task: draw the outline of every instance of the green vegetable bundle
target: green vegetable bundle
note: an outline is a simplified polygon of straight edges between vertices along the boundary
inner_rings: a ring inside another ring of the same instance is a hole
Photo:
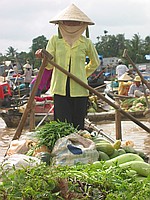
[[[55,143],[58,139],[68,135],[72,133],[78,132],[77,131],[77,129],[72,126],[74,125],[64,122],[60,122],[52,121],[49,123],[47,123],[38,129],[36,133],[37,133],[37,137],[39,141],[38,144],[40,146],[46,146],[51,150],[52,150],[55,144]]]

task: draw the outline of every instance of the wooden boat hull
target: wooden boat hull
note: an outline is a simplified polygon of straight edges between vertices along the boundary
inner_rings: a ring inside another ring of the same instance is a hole
[[[21,120],[22,114],[15,110],[3,112],[0,113],[0,117],[3,119],[6,124],[7,127],[12,128],[16,128]],[[88,113],[87,117],[90,121],[97,122],[108,120],[115,120],[115,111],[110,111],[108,112],[92,113]],[[35,125],[39,125],[37,124],[43,119],[46,114],[47,116],[46,118],[43,123],[51,121],[55,118],[53,118],[53,113],[49,113],[48,116],[47,113],[35,113]],[[139,111],[135,112],[130,112],[130,114],[136,118],[141,118],[146,117],[143,115],[143,111]],[[30,121],[30,117],[28,115],[25,126],[28,126]],[[121,115],[122,117],[122,119],[126,119],[125,116]]]
[[[111,120],[115,121],[115,111],[110,111],[106,112],[94,113],[90,113],[89,112],[88,117],[90,120],[91,121],[97,122],[100,121]],[[137,111],[135,112],[129,112],[129,114],[130,114],[136,118],[141,118],[145,117],[143,114],[144,111]],[[124,120],[124,119],[128,119],[127,117],[121,114],[121,119]]]
[[[5,112],[1,112],[0,115],[0,116],[4,121],[5,123],[8,128],[16,128],[18,125],[21,119],[22,115],[23,114],[16,111],[7,112],[9,111]],[[39,125],[38,124],[43,118],[47,113],[35,113],[35,125]],[[49,121],[53,120],[53,113],[49,113],[45,120],[44,119],[44,123]],[[25,126],[29,126],[30,122],[30,116],[28,116],[26,121]]]

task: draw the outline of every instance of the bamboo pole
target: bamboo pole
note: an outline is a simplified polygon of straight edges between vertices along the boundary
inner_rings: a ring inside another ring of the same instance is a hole
[[[47,64],[47,60],[45,56],[44,57],[44,58],[39,70],[38,75],[33,87],[29,100],[28,100],[26,108],[21,118],[20,122],[18,126],[15,134],[12,140],[19,139],[20,136],[22,131],[27,118],[29,111],[30,113],[32,103],[34,100],[35,95],[38,88],[38,86],[41,80],[43,72],[44,72],[45,67]],[[50,54],[49,56],[49,60],[53,58]]]
[[[47,117],[48,117],[49,113],[51,113],[54,108],[54,104],[49,110],[47,113],[38,124],[36,127],[36,129],[42,124]]]
[[[117,109],[115,112],[115,118],[116,132],[116,140],[122,140],[122,135],[121,120],[121,116],[120,111],[119,113]],[[115,101],[116,105],[119,105],[119,98],[117,98],[119,97],[115,98]]]
[[[35,99],[32,104],[32,106],[30,112],[30,122],[29,123],[30,127],[29,131],[34,131],[35,129],[35,105],[36,107]]]
[[[122,114],[129,118],[132,121],[142,128],[149,133],[150,133],[150,129],[134,117],[120,108],[120,106],[116,105],[108,99],[104,97],[101,93],[97,92],[96,90],[85,83],[69,72],[67,71],[63,68],[57,64],[53,61],[51,59],[51,54],[47,52],[47,51],[43,49],[42,52],[47,58],[47,61],[52,65],[68,76],[71,78],[83,87],[87,89],[91,92],[95,94],[104,101],[117,110]]]
[[[145,80],[141,73],[138,69],[135,64],[129,56],[126,49],[125,49],[123,53],[123,57],[127,59],[128,60],[131,65],[132,63],[133,68],[135,69],[137,73],[140,77],[142,82],[144,93],[145,98],[148,109],[150,109],[150,107],[146,93],[146,91],[144,85],[145,84],[150,91],[150,85],[149,85],[147,80]]]
[[[135,64],[129,56],[126,49],[125,49],[123,53],[123,58],[125,58],[129,61],[130,65],[131,63],[134,69],[135,69],[137,73],[140,77],[143,84],[144,83],[146,85],[149,90],[150,90],[150,86],[147,81],[147,80],[144,79],[141,73],[138,69]]]
[[[105,133],[104,133],[102,129],[100,129],[87,119],[85,119],[85,122],[88,126],[88,128],[91,128],[97,132],[99,132],[97,133],[103,136],[109,140],[110,142],[114,143],[115,141],[112,137]]]

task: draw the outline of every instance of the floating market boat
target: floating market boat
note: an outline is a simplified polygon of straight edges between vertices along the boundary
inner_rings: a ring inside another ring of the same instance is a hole
[[[94,95],[94,96],[89,97],[89,107],[88,112],[86,118],[90,120],[91,121],[96,122],[108,120],[115,120],[115,116],[116,112],[115,109],[114,109],[104,102],[103,102]],[[53,104],[53,100],[51,96],[47,96],[45,97],[35,97],[36,103],[34,116],[35,114],[35,125],[41,124],[44,122],[52,121],[53,119],[53,111],[54,106]],[[148,116],[144,115],[146,108],[146,102],[145,97],[141,97],[139,98],[126,98],[122,101],[120,105],[122,109],[123,109],[130,114],[136,118],[144,118]],[[12,128],[13,128],[17,127],[21,119],[23,113],[26,107],[25,105],[20,107],[2,110],[0,112],[0,116],[4,121],[7,127]],[[30,121],[30,113],[27,118],[25,126],[29,125]],[[121,114],[121,118],[122,120],[127,119],[127,117]],[[149,96],[148,99],[150,98]]]

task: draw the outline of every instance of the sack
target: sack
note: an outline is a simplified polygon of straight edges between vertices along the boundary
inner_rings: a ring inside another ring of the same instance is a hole
[[[99,155],[97,150],[96,149],[95,143],[91,140],[83,137],[76,133],[74,133],[67,136],[66,136],[57,140],[51,154],[53,158],[51,162],[55,165],[74,165],[78,163],[86,164],[91,163],[92,163],[98,160]]]
[[[32,142],[28,140],[12,140],[9,148],[7,152],[7,155],[10,156],[10,155],[18,153],[23,154],[27,153],[29,149],[29,144]]]
[[[6,156],[4,159],[2,163],[4,169],[12,169],[14,166],[16,169],[20,169],[24,167],[34,167],[41,164],[41,160],[35,157],[25,155],[21,154],[12,154],[14,155]]]

